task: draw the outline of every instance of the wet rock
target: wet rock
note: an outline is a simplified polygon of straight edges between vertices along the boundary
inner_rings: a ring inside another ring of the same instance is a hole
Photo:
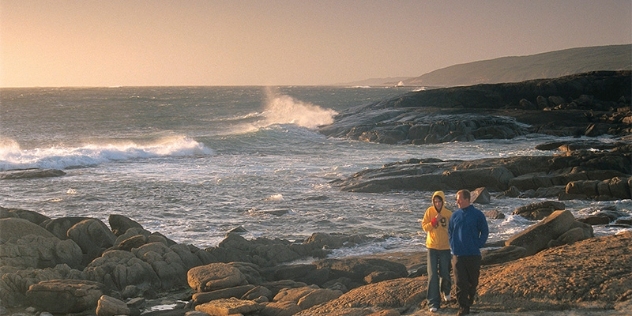
[[[53,169],[18,169],[16,170],[4,171],[0,172],[0,180],[5,180],[28,179],[40,178],[53,177],[59,177],[67,174],[61,170]]]
[[[345,137],[358,140],[391,144],[424,144],[455,141],[470,141],[478,139],[508,139],[531,132],[563,136],[587,135],[598,136],[604,133],[615,135],[624,135],[630,131],[623,123],[629,112],[630,88],[630,71],[617,72],[594,72],[551,79],[532,80],[523,82],[434,89],[409,93],[373,103],[347,109],[336,116],[333,124],[320,127],[319,132],[331,137]]]
[[[534,203],[516,208],[512,213],[512,215],[519,215],[528,219],[535,220],[540,220],[550,215],[555,211],[560,210],[565,210],[565,204],[560,202],[554,201],[545,201],[541,202]]]
[[[514,198],[520,196],[520,191],[517,187],[513,186],[510,186],[510,188],[502,192],[502,196]]]
[[[372,193],[385,192],[394,190],[433,191],[439,188],[446,190],[456,190],[468,187],[479,187],[484,186],[496,190],[506,190],[510,179],[514,177],[508,169],[501,167],[499,168],[492,167],[466,170],[432,170],[437,173],[402,175],[395,177],[377,173],[373,175],[368,174],[360,175],[355,175],[344,181],[336,184],[340,186],[343,191]]]
[[[598,214],[596,215],[588,216],[584,218],[579,218],[577,219],[578,221],[592,225],[606,225],[610,223],[610,218],[607,216]]]
[[[572,181],[567,184],[565,192],[570,195],[578,195],[600,200],[621,199],[629,199],[631,196],[631,191],[629,183],[631,178],[614,177],[614,178],[601,181],[597,180],[590,180]]]
[[[487,218],[492,219],[504,219],[505,217],[505,215],[501,212],[497,210],[488,210],[490,211],[485,211],[483,212]]]
[[[343,179],[334,180],[330,183],[344,191],[374,193],[386,192],[394,190],[425,191],[433,192],[438,189],[445,190],[458,190],[464,188],[484,188],[490,191],[504,191],[503,196],[536,197],[541,198],[554,197],[561,200],[580,199],[606,200],[611,199],[625,199],[631,197],[632,147],[624,143],[620,142],[603,150],[595,151],[577,150],[553,156],[521,156],[502,158],[489,158],[466,161],[447,161],[427,159],[411,159],[402,162],[387,164],[380,168],[363,170]],[[555,146],[562,146],[565,142],[558,142]]]
[[[491,203],[491,196],[488,190],[484,187],[480,187],[471,191],[471,199],[472,203],[483,204],[487,204]]]

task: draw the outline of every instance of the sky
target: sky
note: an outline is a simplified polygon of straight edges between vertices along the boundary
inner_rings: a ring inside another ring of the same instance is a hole
[[[577,47],[632,44],[632,0],[326,0],[107,0],[0,0],[0,87],[145,86],[325,85],[388,77],[415,77],[452,65],[509,56],[522,56]]]

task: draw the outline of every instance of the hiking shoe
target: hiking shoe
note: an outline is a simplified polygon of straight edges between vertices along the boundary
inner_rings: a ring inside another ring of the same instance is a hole
[[[438,308],[434,307],[430,307],[429,311],[433,313],[437,312],[438,310]]]
[[[444,301],[447,302],[451,300],[451,298],[450,294],[444,294],[443,297]]]

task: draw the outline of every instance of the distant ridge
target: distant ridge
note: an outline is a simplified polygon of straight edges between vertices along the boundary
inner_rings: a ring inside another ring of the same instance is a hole
[[[339,83],[334,85],[355,86],[395,86],[401,81],[412,79],[411,77],[388,77],[386,78],[374,78],[358,81],[343,83]]]
[[[407,86],[437,86],[442,87],[472,85],[477,84],[519,82],[534,79],[556,78],[563,76],[599,70],[632,70],[632,44],[618,45],[574,48],[526,56],[505,57],[469,63],[455,65],[433,71],[416,78],[412,78],[402,81]]]

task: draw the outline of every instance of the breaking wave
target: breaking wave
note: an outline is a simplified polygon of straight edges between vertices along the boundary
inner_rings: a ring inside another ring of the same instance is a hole
[[[18,143],[10,139],[0,139],[0,170],[8,170],[34,168],[43,168],[62,169],[92,166],[114,161],[122,161],[147,158],[204,156],[213,154],[212,150],[203,144],[185,136],[170,136],[144,143],[140,143],[129,141],[119,141],[100,144],[92,143],[77,147],[54,146],[47,148],[21,149]]]

